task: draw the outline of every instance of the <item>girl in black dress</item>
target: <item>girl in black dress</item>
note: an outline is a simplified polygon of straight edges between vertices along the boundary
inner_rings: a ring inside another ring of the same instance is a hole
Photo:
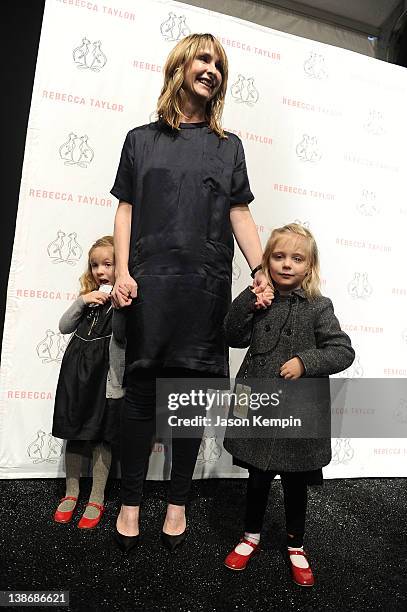
[[[114,283],[114,253],[112,236],[105,236],[94,243],[89,251],[87,271],[80,278],[81,290],[78,298],[63,315],[59,324],[60,331],[65,334],[74,332],[64,353],[56,393],[52,435],[67,440],[65,455],[66,479],[66,494],[60,501],[53,519],[60,524],[69,522],[77,504],[82,458],[90,449],[93,457],[93,483],[89,501],[84,514],[77,527],[86,529],[93,528],[98,524],[103,513],[104,491],[111,463],[111,445],[116,441],[119,418],[119,403],[123,393],[121,385],[121,366],[124,360],[124,349],[112,338],[112,308],[110,292]]]
[[[261,297],[268,282],[260,267],[263,250],[248,205],[253,199],[248,180],[242,143],[236,135],[224,131],[220,123],[227,86],[228,63],[224,49],[211,34],[193,34],[180,41],[170,53],[164,69],[164,83],[157,106],[158,121],[131,130],[126,137],[112,194],[120,200],[115,220],[116,283],[112,295],[114,305],[125,308],[127,321],[126,382],[127,389],[121,425],[122,506],[116,528],[116,539],[121,549],[130,550],[138,541],[138,520],[142,486],[155,429],[155,378],[174,378],[223,377],[228,375],[228,353],[223,337],[222,324],[231,300],[232,261],[235,238],[251,269],[260,307],[271,303]],[[163,544],[171,551],[184,540],[186,527],[185,508],[200,442],[199,435],[192,439],[173,439],[170,496],[162,534]]]

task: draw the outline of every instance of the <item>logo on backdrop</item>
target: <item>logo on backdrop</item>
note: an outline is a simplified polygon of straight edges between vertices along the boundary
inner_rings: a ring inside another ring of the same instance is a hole
[[[156,122],[158,119],[157,111],[155,110],[151,112],[149,116],[149,123]]]
[[[61,362],[64,353],[68,343],[68,339],[58,331],[56,334],[53,330],[47,329],[43,338],[38,344],[36,348],[37,355],[43,364],[54,362]]]
[[[68,136],[68,140],[60,146],[59,151],[60,158],[63,160],[65,165],[77,165],[81,167],[86,168],[93,159],[94,155],[94,150],[88,145],[88,136],[85,135],[78,137],[75,133],[71,132]]]
[[[107,58],[101,49],[101,41],[99,40],[92,42],[85,37],[82,40],[82,44],[73,49],[73,59],[79,69],[89,69],[98,72],[107,64]]]
[[[244,103],[251,107],[256,104],[259,98],[259,93],[257,89],[254,84],[254,77],[246,77],[240,74],[239,73],[237,81],[232,84],[230,91],[231,95],[234,99],[236,103]]]
[[[395,420],[400,423],[405,424],[407,423],[407,401],[405,398],[401,398],[393,414]]]
[[[373,289],[368,280],[368,274],[365,272],[355,272],[353,277],[348,286],[348,292],[351,297],[357,299],[366,299],[370,297],[373,291]]]
[[[236,257],[233,257],[232,264],[232,277],[234,282],[235,282],[240,278],[241,274],[241,269],[239,265],[238,265],[236,261]]]
[[[217,441],[216,436],[212,435],[204,434],[201,443],[197,459],[198,462],[203,463],[215,463],[221,456],[222,452],[222,448]]]
[[[161,24],[160,29],[162,35],[165,40],[174,42],[179,40],[189,35],[191,31],[189,27],[186,23],[186,19],[185,15],[181,15],[177,16],[174,12],[170,12],[168,18]]]
[[[77,232],[72,232],[68,234],[58,229],[56,238],[48,245],[47,252],[50,259],[55,263],[65,263],[72,266],[77,264],[81,257],[83,252],[81,245],[77,241]]]
[[[384,124],[384,117],[382,112],[371,109],[366,122],[363,126],[364,128],[369,134],[377,136],[383,135],[385,131]]]
[[[401,336],[404,343],[407,344],[407,328],[405,328],[402,332]]]
[[[47,433],[42,430],[38,430],[35,439],[28,445],[27,452],[28,456],[34,464],[46,462],[49,463],[56,463],[62,454],[63,444],[60,440],[54,437],[51,433]]]
[[[307,134],[304,134],[302,140],[297,144],[296,149],[296,153],[298,157],[301,161],[311,162],[313,163],[321,161],[322,155],[318,146],[318,142],[316,136],[311,136]]]
[[[296,219],[292,222],[301,225],[309,230],[310,230],[310,222],[308,221],[302,221],[298,219]]]
[[[325,65],[325,59],[323,55],[314,52],[310,52],[309,56],[305,59],[303,66],[305,74],[310,78],[321,80],[327,78],[328,74]]]
[[[338,377],[347,378],[362,378],[364,374],[364,370],[360,361],[360,355],[356,353],[354,361],[350,367],[343,371],[337,374]],[[355,352],[358,347],[354,346]]]
[[[355,452],[350,443],[350,439],[346,438],[337,438],[335,444],[335,446],[332,451],[332,459],[331,463],[335,465],[342,464],[347,464],[353,459]]]
[[[367,189],[362,189],[361,196],[359,201],[357,204],[357,209],[360,214],[366,216],[373,216],[379,213],[380,209],[376,200],[376,193]]]

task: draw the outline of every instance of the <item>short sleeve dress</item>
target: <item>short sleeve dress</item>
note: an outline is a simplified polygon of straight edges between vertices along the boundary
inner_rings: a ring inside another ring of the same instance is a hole
[[[132,220],[128,271],[138,284],[138,296],[126,310],[127,319],[126,326],[127,345],[126,356],[127,373],[137,368],[173,367],[191,369],[224,376],[228,375],[228,353],[222,330],[223,321],[231,302],[231,286],[234,243],[230,220],[230,207],[237,204],[250,203],[254,198],[249,185],[243,148],[240,138],[227,132],[228,139],[221,139],[204,123],[181,123],[179,132],[159,121],[131,130],[126,137],[115,182],[111,192],[117,198],[132,204]]]

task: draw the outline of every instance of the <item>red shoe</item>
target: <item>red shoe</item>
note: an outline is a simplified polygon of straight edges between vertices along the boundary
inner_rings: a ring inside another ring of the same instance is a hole
[[[247,555],[242,555],[238,553],[234,550],[230,552],[227,556],[224,561],[225,566],[232,570],[239,571],[245,569],[248,563],[252,556],[260,551],[260,544],[256,544],[244,538],[242,538],[239,543],[244,543],[250,546],[254,550]]]
[[[67,523],[71,520],[72,516],[77,504],[77,497],[68,496],[66,497],[61,498],[59,504],[66,500],[71,500],[76,502],[72,510],[70,511],[60,511],[57,509],[54,515],[54,521],[60,523]]]
[[[304,586],[309,587],[314,585],[314,577],[312,571],[310,567],[306,568],[301,568],[294,565],[291,561],[291,555],[298,555],[303,556],[307,558],[305,551],[295,550],[290,550],[288,551],[290,562],[290,566],[292,578],[295,583],[300,586]]]
[[[78,527],[84,529],[91,529],[97,526],[104,512],[104,506],[94,502],[90,502],[85,505],[88,506],[94,506],[99,510],[99,514],[96,518],[90,519],[83,516],[78,523]]]

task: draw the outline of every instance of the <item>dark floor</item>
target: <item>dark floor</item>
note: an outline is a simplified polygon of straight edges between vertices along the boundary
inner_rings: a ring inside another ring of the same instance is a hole
[[[245,572],[233,572],[222,566],[225,555],[241,535],[245,481],[237,479],[194,481],[188,514],[189,532],[187,542],[172,555],[161,547],[159,534],[165,512],[166,482],[146,482],[142,512],[142,544],[127,557],[111,542],[114,522],[119,506],[119,481],[113,479],[108,486],[105,516],[98,528],[92,531],[78,530],[77,525],[90,489],[90,479],[83,479],[81,486],[81,502],[72,522],[67,525],[54,524],[52,517],[58,498],[64,494],[64,480],[0,480],[0,590],[70,591],[70,610],[187,611],[277,610],[355,612],[370,611],[407,612],[407,572],[406,481],[402,479],[359,479],[326,481],[323,489],[310,488],[306,546],[316,578],[316,585],[309,589],[298,587],[291,582],[284,554],[285,537],[280,482],[273,482],[260,556],[252,560]]]

